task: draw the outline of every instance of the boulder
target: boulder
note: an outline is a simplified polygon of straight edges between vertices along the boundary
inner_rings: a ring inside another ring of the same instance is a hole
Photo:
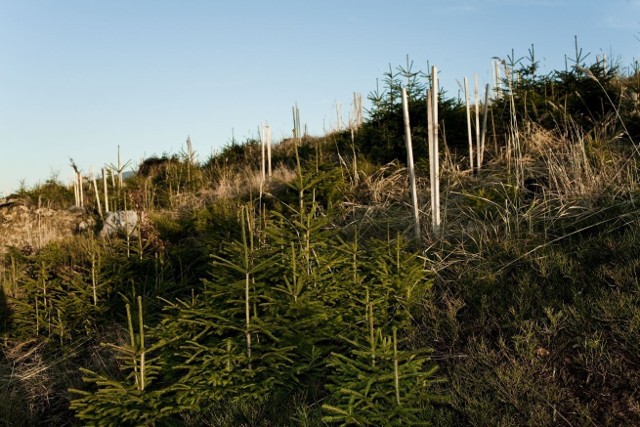
[[[125,211],[118,211],[106,213],[103,224],[103,227],[99,234],[103,238],[108,237],[119,232],[123,232],[130,235],[138,225],[140,220],[138,213],[132,210],[127,210]]]
[[[93,228],[96,221],[83,210],[76,211],[66,210],[56,210],[43,207],[36,209],[13,199],[0,205],[0,258],[7,250],[9,246],[18,248],[29,247],[38,250],[50,243],[62,240],[73,236],[81,228],[79,224],[84,223],[87,231]]]

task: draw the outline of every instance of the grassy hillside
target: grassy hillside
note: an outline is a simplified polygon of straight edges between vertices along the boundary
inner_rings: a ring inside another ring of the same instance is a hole
[[[144,218],[132,234],[102,239],[87,231],[39,245],[9,247],[0,266],[0,334],[0,420],[9,425],[473,425],[530,426],[551,425],[640,425],[639,383],[640,306],[638,274],[640,266],[638,147],[640,74],[578,61],[571,69],[538,76],[534,57],[529,61],[504,64],[507,76],[488,104],[486,147],[482,167],[469,168],[465,102],[444,96],[440,103],[442,233],[431,231],[425,90],[429,79],[402,67],[385,75],[383,88],[369,95],[374,107],[362,126],[320,137],[295,137],[274,146],[272,176],[262,180],[260,141],[232,144],[200,165],[184,154],[147,159],[121,187],[110,183],[112,209],[136,209]],[[420,241],[414,239],[399,91],[407,81],[422,223]],[[53,180],[19,194],[28,206],[64,207],[73,201],[73,193]],[[96,206],[92,187],[86,186],[87,206]],[[102,220],[89,208],[98,230]]]

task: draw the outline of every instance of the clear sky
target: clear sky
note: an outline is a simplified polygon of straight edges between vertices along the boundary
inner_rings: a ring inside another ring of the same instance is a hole
[[[544,72],[564,68],[564,55],[574,55],[574,34],[590,60],[603,53],[624,67],[640,57],[640,0],[398,0],[394,1],[318,0],[0,0],[0,195],[15,190],[23,179],[28,187],[55,175],[65,183],[71,175],[70,156],[85,173],[116,161],[118,144],[123,158],[137,165],[143,157],[181,151],[188,134],[201,161],[231,141],[232,133],[239,142],[257,135],[258,124],[269,121],[275,141],[292,134],[291,107],[297,102],[302,121],[317,136],[336,126],[336,100],[346,121],[354,91],[366,96],[389,66],[404,65],[407,53],[418,68],[426,69],[428,62],[439,67],[442,86],[453,96],[458,92],[457,82],[478,72],[481,84],[491,81],[491,57],[505,57],[514,49],[517,56],[525,56],[533,43]]]

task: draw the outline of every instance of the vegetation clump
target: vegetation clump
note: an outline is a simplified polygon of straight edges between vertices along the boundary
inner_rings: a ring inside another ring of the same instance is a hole
[[[444,96],[440,101],[442,230],[435,235],[425,220],[416,241],[405,166],[400,90],[407,85],[418,178],[421,216],[430,214],[426,111],[427,76],[408,66],[390,70],[370,97],[373,109],[364,124],[318,138],[298,135],[273,147],[272,177],[262,175],[260,141],[235,142],[200,165],[191,153],[149,158],[122,185],[111,182],[113,208],[139,210],[145,218],[134,231],[105,239],[84,233],[29,247],[8,247],[0,265],[0,419],[12,425],[551,425],[638,425],[640,318],[638,274],[640,267],[638,150],[635,123],[639,72],[587,63],[578,48],[572,68],[542,76],[532,48],[527,58],[517,59],[513,53],[502,64],[506,76],[489,101],[484,162],[470,168],[465,102]],[[54,181],[19,194],[35,206],[68,207],[74,192]],[[98,217],[99,192],[86,191],[87,211]]]

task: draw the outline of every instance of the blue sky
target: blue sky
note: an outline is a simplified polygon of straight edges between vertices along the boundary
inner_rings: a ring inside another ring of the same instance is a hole
[[[136,164],[144,157],[179,152],[189,134],[201,161],[231,141],[232,132],[239,141],[256,136],[258,124],[268,120],[275,140],[291,135],[291,107],[297,102],[302,120],[314,135],[336,126],[336,100],[346,121],[354,92],[369,93],[390,64],[403,65],[407,53],[419,68],[426,69],[427,62],[439,67],[442,86],[452,95],[457,94],[457,82],[478,72],[481,84],[491,81],[491,56],[505,57],[514,49],[517,56],[525,56],[533,43],[544,72],[564,68],[564,55],[574,55],[574,34],[591,59],[604,53],[624,67],[640,57],[640,0],[577,1],[517,0],[378,1],[334,0],[211,1],[195,0],[0,0],[0,195],[15,190],[23,179],[28,187],[55,175],[64,183],[71,177],[70,156],[86,173],[116,161],[118,144],[124,159]]]

